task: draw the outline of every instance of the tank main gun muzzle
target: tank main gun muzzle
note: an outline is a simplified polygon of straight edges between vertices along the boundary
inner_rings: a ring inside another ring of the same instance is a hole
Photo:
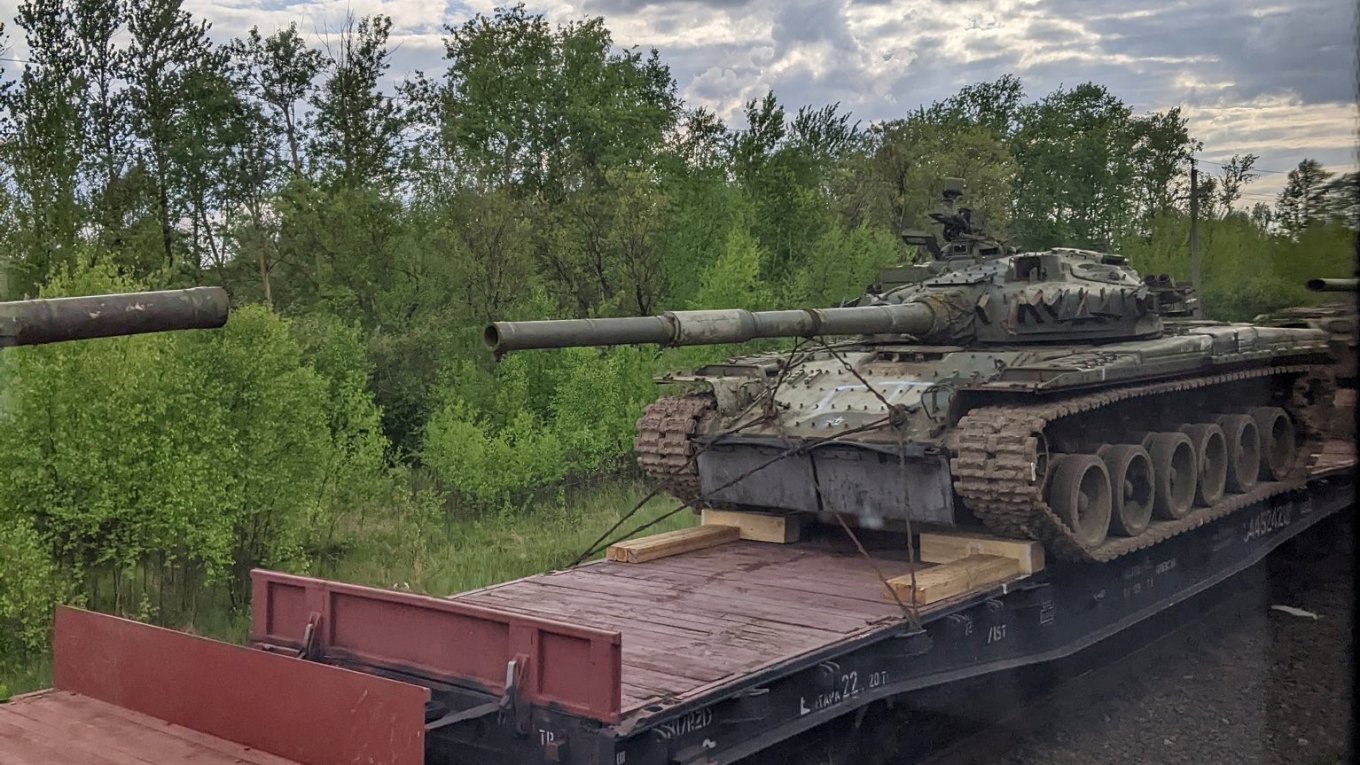
[[[29,300],[0,303],[0,347],[31,345],[176,330],[219,328],[226,322],[228,314],[228,295],[221,287],[197,287],[188,289]]]
[[[1307,280],[1306,285],[1309,290],[1323,292],[1356,292],[1360,285],[1360,279],[1352,278],[1316,278]]]
[[[654,344],[672,346],[738,343],[763,338],[882,334],[922,335],[930,333],[936,324],[936,311],[926,302],[908,303],[840,308],[755,311],[728,309],[667,312],[659,316],[618,318],[499,322],[488,325],[484,331],[484,341],[497,355],[514,350],[633,344]]]

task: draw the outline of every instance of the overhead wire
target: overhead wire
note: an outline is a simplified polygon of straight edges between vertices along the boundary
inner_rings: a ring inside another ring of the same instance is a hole
[[[1261,168],[1253,166],[1246,172],[1253,173],[1262,173],[1288,175],[1291,171],[1276,170]],[[1221,162],[1195,157],[1194,160],[1200,162],[1226,168],[1232,165]]]

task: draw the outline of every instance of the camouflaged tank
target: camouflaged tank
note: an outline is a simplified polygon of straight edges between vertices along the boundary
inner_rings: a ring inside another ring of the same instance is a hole
[[[1310,291],[1349,294],[1334,302],[1312,305],[1291,307],[1256,316],[1252,323],[1280,327],[1317,329],[1327,333],[1336,361],[1336,372],[1339,383],[1346,387],[1354,388],[1357,362],[1357,291],[1360,287],[1360,280],[1315,278],[1307,281],[1306,286]]]
[[[1357,365],[1360,361],[1357,351],[1357,338],[1360,333],[1360,314],[1357,310],[1357,292],[1360,288],[1360,281],[1354,278],[1338,279],[1317,278],[1306,281],[1306,286],[1310,291],[1336,293],[1350,293],[1335,302],[1287,308],[1254,317],[1253,323],[1276,327],[1317,329],[1327,334],[1335,364],[1333,368],[1338,390],[1335,395],[1330,432],[1335,437],[1353,440],[1355,436],[1355,414],[1357,395]]]
[[[648,343],[670,346],[790,338],[784,349],[741,357],[666,379],[693,389],[649,405],[638,422],[635,446],[643,470],[686,501],[751,510],[851,515],[863,527],[982,526],[1000,536],[1041,540],[1050,552],[1068,559],[1104,562],[1302,484],[1328,399],[1328,338],[1323,331],[1180,319],[1164,322],[1160,310],[1178,315],[1192,297],[1144,280],[1118,255],[1068,248],[1021,253],[984,235],[968,210],[955,208],[961,187],[952,184],[934,218],[943,228],[943,243],[917,231],[903,236],[931,253],[929,261],[890,271],[853,306],[823,309],[674,311],[651,317],[493,323],[484,338],[497,355],[517,349]]]
[[[0,348],[188,329],[220,328],[228,318],[228,296],[223,289],[216,287],[199,287],[188,289],[0,302]]]

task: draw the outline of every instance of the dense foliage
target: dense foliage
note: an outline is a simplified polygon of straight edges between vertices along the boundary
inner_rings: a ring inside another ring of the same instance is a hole
[[[923,228],[946,175],[965,178],[972,207],[1021,246],[1069,245],[1121,250],[1146,270],[1186,276],[1188,158],[1200,148],[1179,110],[1139,115],[1101,85],[1089,82],[1031,99],[1010,75],[888,121],[863,127],[836,105],[787,109],[772,93],[748,103],[736,126],[682,102],[661,55],[619,47],[600,18],[554,26],[518,5],[447,29],[444,72],[409,76],[390,90],[389,19],[356,18],[318,46],[290,26],[217,46],[178,0],[28,2],[21,3],[12,30],[26,39],[28,60],[0,88],[0,232],[5,298],[200,284],[225,285],[236,307],[225,331],[107,340],[4,352],[0,457],[0,654],[38,646],[50,604],[74,593],[100,606],[162,618],[187,604],[166,595],[224,582],[237,594],[251,565],[316,566],[341,553],[380,518],[431,519],[435,502],[450,516],[488,508],[511,510],[544,489],[620,468],[640,406],[655,396],[654,374],[721,355],[728,349],[581,349],[514,356],[496,365],[481,346],[480,328],[487,320],[621,315],[687,307],[829,305],[857,296],[880,268],[916,257],[897,237],[906,228]],[[1203,183],[1205,300],[1212,316],[1234,319],[1306,298],[1297,287],[1305,276],[1350,274],[1357,176],[1332,177],[1313,161],[1301,163],[1274,207],[1237,208],[1255,158],[1246,155]]]

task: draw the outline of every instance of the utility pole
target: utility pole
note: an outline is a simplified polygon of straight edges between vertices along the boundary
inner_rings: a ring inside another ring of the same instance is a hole
[[[1203,318],[1201,303],[1202,297],[1201,267],[1199,245],[1199,204],[1198,173],[1196,161],[1192,156],[1190,160],[1190,226],[1189,239],[1191,284],[1196,297],[1193,314],[1196,319]]]

